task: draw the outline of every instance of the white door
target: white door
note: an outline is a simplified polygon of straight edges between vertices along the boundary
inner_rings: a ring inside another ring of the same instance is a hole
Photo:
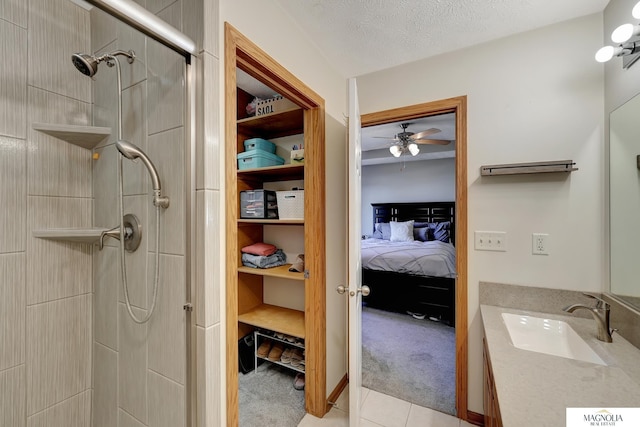
[[[350,427],[359,427],[360,417],[361,387],[362,371],[361,360],[362,338],[361,334],[362,292],[368,293],[368,288],[362,289],[361,282],[361,146],[361,124],[356,82],[355,78],[350,78],[349,83],[349,136],[348,207],[348,287],[347,291],[349,335],[349,393]]]

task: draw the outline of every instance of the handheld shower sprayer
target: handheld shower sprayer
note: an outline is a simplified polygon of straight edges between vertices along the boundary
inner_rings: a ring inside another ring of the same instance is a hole
[[[154,193],[153,204],[157,207],[167,208],[169,205],[169,198],[165,196],[161,196],[161,182],[157,171],[154,165],[150,159],[139,147],[132,143],[122,140],[118,140],[116,143],[117,150],[125,157],[130,160],[135,160],[139,158],[147,168],[151,179]]]

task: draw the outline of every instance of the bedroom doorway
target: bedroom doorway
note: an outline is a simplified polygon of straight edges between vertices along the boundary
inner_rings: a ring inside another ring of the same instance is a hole
[[[419,119],[452,114],[455,122],[455,170],[453,177],[455,184],[455,218],[453,222],[455,226],[455,271],[453,275],[454,287],[454,317],[451,323],[456,325],[455,330],[452,334],[452,351],[455,355],[455,409],[447,411],[437,406],[433,409],[449,412],[464,420],[470,419],[467,410],[467,261],[467,198],[466,189],[467,185],[466,168],[466,96],[432,102],[367,114],[361,116],[362,128],[386,124],[409,123]],[[415,327],[410,323],[417,320],[406,315],[395,318],[397,313],[389,313],[368,308],[363,314],[363,318],[367,315],[367,321],[376,322],[397,322],[408,328]],[[362,234],[371,234],[374,230],[372,223],[370,229],[363,225]],[[444,323],[434,322],[436,328],[443,329]],[[436,320],[441,321],[443,316],[436,316]],[[435,331],[436,336],[442,331]],[[396,217],[395,221],[403,221]],[[406,383],[407,388],[413,386]],[[402,155],[412,155],[407,152]],[[419,318],[421,313],[416,313]]]

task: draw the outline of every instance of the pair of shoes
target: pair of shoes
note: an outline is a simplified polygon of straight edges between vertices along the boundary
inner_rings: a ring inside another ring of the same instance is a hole
[[[290,358],[292,358],[290,362],[292,367],[295,367],[304,370],[305,367],[304,354],[302,350],[298,348],[294,348],[291,352]]]
[[[294,343],[299,339],[295,337],[281,333],[275,332],[274,334],[275,338],[292,343]]]
[[[407,314],[411,315],[414,318],[420,320],[425,319],[425,314],[420,313],[416,313],[408,311],[407,310]]]
[[[258,348],[256,353],[258,357],[264,358],[268,358],[267,357],[271,349],[272,344],[272,340],[266,339]]]
[[[268,354],[267,359],[271,360],[272,361],[280,361],[284,348],[283,344],[279,343],[280,342],[275,342],[271,348],[271,349]]]
[[[294,389],[299,390],[303,390],[305,386],[305,375],[301,373],[297,373],[293,383]]]
[[[290,268],[289,269],[290,272],[303,272],[304,270],[304,254],[299,254],[296,259],[292,264]]]
[[[283,352],[281,357],[280,360],[281,363],[287,364],[291,363],[292,359],[292,352],[293,352],[291,348],[286,348]]]

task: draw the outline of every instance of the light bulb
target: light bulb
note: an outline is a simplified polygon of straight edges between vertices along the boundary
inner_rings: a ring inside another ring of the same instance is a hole
[[[401,154],[401,150],[399,146],[397,145],[392,145],[389,149],[389,150],[394,157],[399,157]]]
[[[412,155],[413,156],[417,155],[420,151],[420,150],[417,144],[413,143],[412,143],[408,145],[408,148],[410,152]]]
[[[595,55],[595,58],[597,62],[602,62],[600,63],[606,62],[612,59],[614,55],[615,51],[615,48],[611,46],[604,46],[597,51]]]
[[[636,19],[640,19],[640,2],[639,2],[633,7],[632,12],[632,16]]]
[[[633,33],[633,25],[628,23],[621,25],[614,30],[611,35],[611,40],[616,43],[624,43],[632,37]]]

